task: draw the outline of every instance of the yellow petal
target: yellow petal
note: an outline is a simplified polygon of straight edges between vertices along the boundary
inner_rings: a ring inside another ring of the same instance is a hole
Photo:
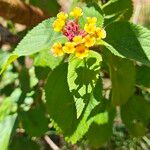
[[[84,42],[84,40],[82,36],[75,36],[73,39],[74,43],[76,44],[80,44]]]
[[[97,18],[95,17],[87,17],[88,24],[94,24],[95,25],[97,21]]]
[[[69,42],[65,43],[65,46],[63,47],[63,51],[68,54],[74,53],[75,49],[75,43],[73,42]]]
[[[75,56],[78,58],[82,59],[88,56],[89,50],[89,49],[84,46],[86,45],[80,45],[76,47]]]
[[[58,56],[62,56],[64,54],[61,43],[58,42],[53,45],[51,50],[52,50],[53,55],[57,57]]]
[[[70,15],[77,19],[81,16],[83,15],[82,9],[79,7],[75,7],[70,13]]]
[[[59,32],[62,30],[65,25],[65,21],[58,19],[56,19],[53,24],[54,31]]]
[[[93,36],[88,35],[84,38],[85,40],[85,46],[87,47],[91,47],[95,44],[96,40],[97,39]]]
[[[102,39],[106,38],[106,31],[102,28],[97,27],[95,33],[97,37],[97,38],[101,38]]]
[[[92,24],[85,24],[84,29],[87,33],[92,34],[94,34],[96,29],[96,26]]]
[[[57,14],[57,18],[61,20],[66,21],[67,17],[68,19],[68,14],[63,12],[61,12]]]

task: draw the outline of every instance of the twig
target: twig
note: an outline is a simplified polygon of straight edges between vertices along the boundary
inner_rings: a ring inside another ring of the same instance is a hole
[[[44,138],[48,145],[54,150],[60,150],[60,148],[51,140],[49,136],[46,135]]]

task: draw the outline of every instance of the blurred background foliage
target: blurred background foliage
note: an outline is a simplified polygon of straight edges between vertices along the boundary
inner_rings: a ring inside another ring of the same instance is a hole
[[[66,150],[64,149],[79,150],[86,150],[90,149],[86,139],[74,145],[68,144],[65,141],[62,135],[57,134],[50,121],[49,120],[50,116],[47,115],[46,110],[44,103],[44,97],[42,89],[43,86],[48,74],[51,70],[47,67],[43,68],[44,67],[38,65],[38,57],[46,56],[44,53],[43,56],[37,56],[35,62],[36,66],[34,67],[32,66],[33,62],[32,57],[22,57],[9,66],[7,70],[0,77],[0,149],[5,150],[10,138],[9,148],[7,149],[14,150],[48,150],[52,149],[56,150],[60,148]],[[33,5],[31,10],[35,17],[28,15],[32,18],[27,19],[31,22],[28,24],[23,20],[21,25],[17,19],[11,19],[11,15],[7,17],[2,13],[3,9],[0,10],[0,68],[2,68],[2,64],[5,62],[9,55],[9,53],[13,51],[17,43],[21,40],[31,27],[35,25],[41,21],[51,16],[55,16],[59,10],[63,10],[67,11],[70,6],[71,0],[21,0],[26,3],[24,3],[26,11],[28,12],[28,5]],[[114,123],[113,134],[112,138],[99,149],[102,150],[150,150],[150,131],[149,131],[147,135],[142,137],[136,138],[131,137],[125,127],[120,118],[120,113],[118,113]],[[134,0],[134,14],[131,20],[135,23],[140,24],[150,29],[150,0]],[[136,69],[142,78],[144,76],[143,82],[140,77],[137,79],[138,85],[146,85],[147,88],[137,87],[139,93],[144,96],[148,103],[150,103],[150,85],[146,81],[150,80],[150,68],[145,68],[143,73],[140,67]],[[109,80],[106,78],[105,82],[107,87],[109,88]],[[13,0],[16,1],[16,5],[20,5],[19,0]],[[47,63],[47,59],[45,59],[41,64]],[[102,0],[102,3],[106,3],[108,0]],[[17,119],[16,118],[16,112],[19,112]],[[37,19],[39,15],[42,19]],[[24,19],[24,13],[21,19]],[[13,123],[15,127],[11,128]],[[17,11],[20,12],[19,8]],[[1,0],[0,1],[0,6],[1,4]]]

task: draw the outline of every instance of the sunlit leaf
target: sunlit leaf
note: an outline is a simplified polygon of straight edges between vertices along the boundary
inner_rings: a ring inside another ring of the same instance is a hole
[[[99,76],[101,64],[102,59],[100,55],[100,54],[97,53],[91,50],[88,56],[88,57],[83,60],[82,59],[78,59],[74,57],[70,58],[69,62],[68,71],[68,80],[69,88],[71,92],[74,97],[76,105],[77,114],[77,118],[79,118],[85,106],[88,102],[89,100],[89,96],[92,91],[92,90],[96,84],[96,82]]]
[[[0,137],[0,148],[3,150],[7,150],[10,138],[11,133],[16,119],[16,114],[9,116],[4,119],[4,120],[0,122],[0,134],[1,132]]]

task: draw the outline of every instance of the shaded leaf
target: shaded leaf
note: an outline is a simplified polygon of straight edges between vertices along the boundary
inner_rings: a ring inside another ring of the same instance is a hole
[[[23,124],[23,126],[26,132],[31,136],[41,136],[45,134],[45,133],[48,129],[48,124],[49,122],[45,115],[46,115],[43,108],[41,107],[43,106],[38,106],[34,108],[29,110],[28,112],[23,112],[21,115],[22,119],[21,117]]]
[[[56,15],[58,12],[60,8],[60,6],[58,2],[56,1],[58,0],[37,0],[39,1],[35,0],[30,0],[30,2],[31,4],[41,8],[45,11],[49,12],[51,16],[54,15]]]
[[[50,68],[46,67],[35,67],[35,72],[36,76],[39,80],[43,80],[47,78],[50,71],[51,71]]]
[[[137,96],[135,96],[129,100],[126,104],[121,107],[121,115],[122,119],[125,124],[127,128],[130,133],[131,134],[135,136],[142,136],[146,134],[146,126],[149,124],[150,120],[150,105],[143,97]],[[142,108],[142,112],[141,110]]]
[[[112,55],[110,55],[109,60],[110,76],[112,83],[112,98],[111,98],[113,106],[125,104],[134,93],[135,79],[136,75],[135,74],[135,67],[132,61],[126,59],[120,58],[116,56]]]
[[[95,147],[93,148],[98,148],[104,144],[110,139],[113,132],[113,122],[115,115],[115,108],[114,108],[110,105],[110,101],[106,99],[101,99],[100,103],[93,109],[90,115],[90,117],[92,116],[96,116],[100,115],[99,119],[98,116],[91,125],[87,133],[87,138],[89,142],[90,146]],[[107,120],[105,115],[107,112]],[[103,123],[100,121],[103,120]]]
[[[150,45],[150,31],[147,29],[141,26],[135,25],[128,22],[116,22],[106,27],[106,30],[107,34],[106,41],[115,49],[109,48],[108,48],[112,53],[118,56],[126,57],[126,58],[138,61],[146,65],[150,65],[150,53],[149,49]],[[116,49],[116,53],[115,51]],[[118,54],[119,52],[119,56]]]
[[[50,115],[50,116],[62,131],[65,135],[70,135],[74,130],[74,122],[76,118],[75,108],[73,98],[70,92],[69,91],[68,83],[67,82],[67,78],[68,64],[66,63],[57,67],[49,76],[47,82],[45,86],[46,102],[48,111]]]
[[[136,84],[143,87],[150,88],[150,67],[144,66],[138,66],[136,72],[137,70],[136,75]]]
[[[19,81],[21,90],[25,93],[31,92],[30,91],[30,78],[29,74],[28,69],[24,67],[24,69],[23,67],[19,74]]]
[[[9,146],[9,150],[40,150],[40,146],[38,144],[31,140],[27,137],[23,137],[18,135],[18,136],[13,137],[13,138]]]
[[[104,12],[106,20],[106,24],[108,24],[118,19],[121,20],[119,19],[125,20],[129,20],[131,17],[133,13],[133,4],[132,0],[109,0],[109,2],[107,2],[104,6],[103,4],[102,9]]]

